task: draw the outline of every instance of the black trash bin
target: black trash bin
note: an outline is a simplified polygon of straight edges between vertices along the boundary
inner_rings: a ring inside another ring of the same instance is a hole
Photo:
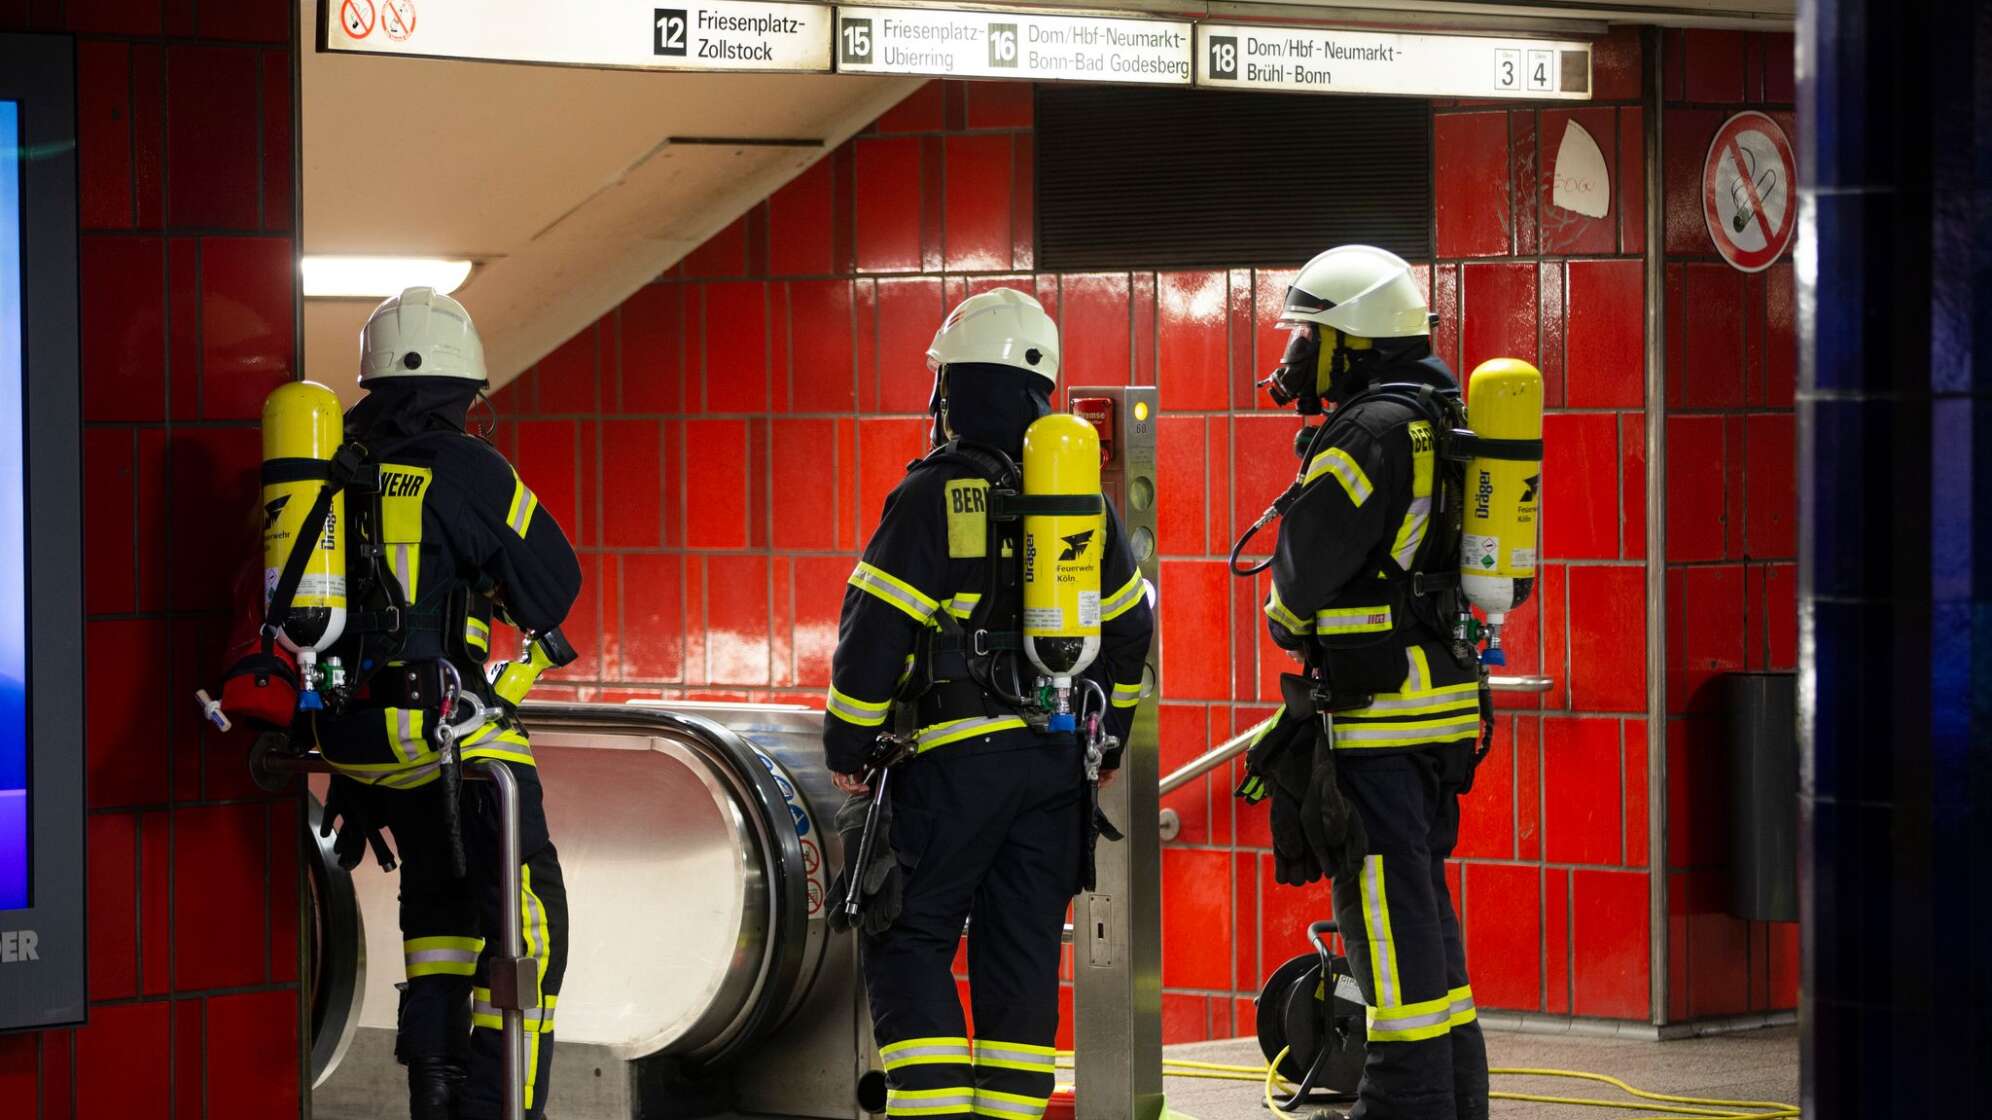
[[[1724,701],[1730,797],[1731,848],[1731,913],[1738,918],[1761,921],[1797,921],[1797,863],[1798,755],[1796,737],[1796,675],[1791,673],[1735,673],[1726,675]]]

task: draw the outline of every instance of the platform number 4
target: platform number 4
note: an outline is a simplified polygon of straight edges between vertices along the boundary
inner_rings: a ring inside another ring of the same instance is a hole
[[[687,54],[687,11],[683,9],[654,9],[654,54],[660,56],[673,56],[682,57]]]
[[[1019,47],[1018,25],[1013,23],[991,23],[988,28],[989,40],[989,66],[999,68],[1014,68],[1018,67]]]
[[[1555,55],[1552,50],[1528,50],[1527,55],[1527,86],[1530,91],[1539,92],[1554,92],[1553,67]]]
[[[1233,36],[1213,36],[1210,40],[1209,66],[1212,78],[1224,80],[1235,80],[1237,76],[1237,61],[1238,55],[1237,38]]]
[[[847,64],[869,64],[872,60],[872,21],[868,19],[846,18],[842,23],[840,34],[840,62]]]
[[[1494,88],[1498,90],[1519,90],[1522,86],[1522,51],[1514,49],[1497,49],[1494,82]]]

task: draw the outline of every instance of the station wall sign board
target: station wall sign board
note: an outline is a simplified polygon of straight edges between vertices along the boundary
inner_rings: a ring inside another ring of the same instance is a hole
[[[598,0],[582,6],[530,0],[319,0],[319,47],[326,51],[616,68],[782,72],[830,71],[831,8],[822,5],[771,0]]]
[[[1203,23],[1197,25],[1197,85],[1270,91],[1451,97],[1587,100],[1593,95],[1591,45],[1575,41],[1406,33],[1335,28]]]
[[[926,8],[838,7],[837,12],[836,68],[841,72],[1056,81],[1071,80],[1132,84],[1189,85],[1192,77],[1192,25],[1186,22],[1081,16],[1041,15],[1022,11],[954,10]]]

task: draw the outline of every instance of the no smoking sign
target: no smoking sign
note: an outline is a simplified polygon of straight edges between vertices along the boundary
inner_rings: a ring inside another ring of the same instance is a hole
[[[1797,225],[1795,156],[1788,138],[1776,121],[1761,112],[1735,114],[1718,129],[1706,157],[1703,175],[1703,205],[1706,227],[1718,251],[1733,267],[1746,272],[1763,271],[1788,249]]]

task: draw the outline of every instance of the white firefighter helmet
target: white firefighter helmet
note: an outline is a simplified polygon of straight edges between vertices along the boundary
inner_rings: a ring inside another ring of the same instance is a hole
[[[1345,245],[1320,253],[1302,269],[1290,288],[1278,322],[1284,325],[1312,322],[1357,338],[1378,339],[1429,335],[1431,326],[1427,299],[1406,261],[1391,252],[1366,245]]]
[[[412,287],[384,301],[371,313],[362,331],[359,382],[364,385],[377,380],[406,377],[444,377],[480,382],[487,380],[482,343],[469,314],[460,302],[429,287]]]
[[[1060,360],[1057,327],[1035,298],[1014,288],[1002,287],[967,298],[950,312],[935,335],[926,355],[929,369],[937,372],[943,367],[960,363],[977,363],[1003,365],[1034,373],[1056,387]]]

